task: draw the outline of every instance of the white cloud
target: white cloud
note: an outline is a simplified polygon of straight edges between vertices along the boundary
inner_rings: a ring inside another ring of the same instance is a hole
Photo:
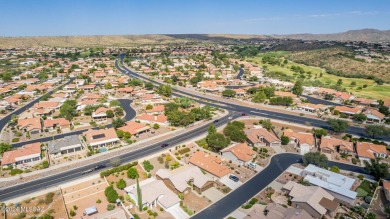
[[[303,17],[318,18],[326,17],[343,16],[347,16],[351,15],[356,16],[375,15],[379,14],[379,12],[373,11],[363,12],[365,11],[349,11],[349,12],[331,13],[317,14],[313,14],[305,16],[301,16]]]
[[[252,18],[240,21],[243,22],[248,22],[246,23],[253,22],[265,21],[280,20],[285,20],[293,18],[323,18],[327,17],[344,16],[363,16],[376,15],[380,13],[376,11],[348,11],[348,12],[328,13],[318,14],[300,15],[282,16],[264,17]]]

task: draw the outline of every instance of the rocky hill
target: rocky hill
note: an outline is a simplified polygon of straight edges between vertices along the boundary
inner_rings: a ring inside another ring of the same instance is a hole
[[[360,30],[352,30],[340,33],[330,34],[304,34],[282,35],[272,35],[272,37],[279,38],[301,39],[308,40],[315,40],[326,41],[330,40],[337,41],[355,41],[378,42],[390,42],[390,30],[383,30],[385,31],[374,29],[364,29]]]

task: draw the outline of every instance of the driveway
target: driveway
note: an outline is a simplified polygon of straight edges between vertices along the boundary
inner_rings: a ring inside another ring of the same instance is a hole
[[[285,171],[299,176],[300,176],[303,170],[303,169],[293,166],[291,166]]]
[[[220,191],[217,189],[213,187],[211,187],[211,188],[203,192],[203,195],[207,198],[213,202],[216,202],[226,196],[225,195],[225,194]]]
[[[229,175],[227,175],[225,176],[220,179],[219,178],[219,182],[223,183],[224,184],[228,187],[233,190],[238,188],[238,187],[242,185],[242,182],[241,181],[235,182],[233,180],[229,179]]]
[[[272,148],[277,154],[286,152],[286,150],[280,146],[272,146]]]
[[[270,187],[271,187],[277,191],[281,191],[282,187],[283,189],[284,184],[280,183],[276,181],[274,181],[270,183],[269,186]]]
[[[167,209],[167,213],[168,212],[176,219],[185,219],[190,217],[182,210],[182,208],[178,205],[174,205],[176,206],[173,206]]]

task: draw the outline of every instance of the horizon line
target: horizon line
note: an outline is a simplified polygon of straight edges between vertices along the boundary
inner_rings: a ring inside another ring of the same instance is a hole
[[[323,35],[338,34],[345,33],[351,31],[373,30],[385,32],[383,31],[390,31],[390,29],[365,28],[361,28],[363,29],[352,29],[339,32],[325,33],[308,33],[310,32],[302,33],[292,33],[276,34],[272,34],[250,33],[159,33],[137,34],[96,34],[74,35],[34,35],[14,36],[0,35],[0,38],[17,38],[38,37],[77,37],[98,36],[138,36],[159,35],[242,35],[251,36],[249,35],[258,36],[276,36],[297,35],[301,35],[305,34],[312,35]]]

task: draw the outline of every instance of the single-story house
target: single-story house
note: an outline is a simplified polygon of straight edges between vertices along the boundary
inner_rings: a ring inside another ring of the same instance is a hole
[[[98,94],[89,93],[85,93],[87,94],[83,94],[79,99],[82,101],[91,100],[100,100],[98,99],[102,98],[102,96]]]
[[[90,92],[94,90],[96,87],[96,85],[94,84],[90,84],[88,85],[84,85],[79,87],[79,89],[80,89],[86,92]]]
[[[326,214],[332,217],[334,217],[339,204],[332,195],[322,188],[318,186],[305,186],[300,184],[293,181],[288,181],[288,183],[284,185],[282,189],[288,192],[288,194],[291,198],[291,206],[298,209],[304,209],[308,213],[314,218],[321,218]]]
[[[90,146],[95,149],[97,148],[106,147],[111,147],[118,144],[120,141],[118,137],[114,128],[111,128],[107,129],[101,129],[97,130],[91,129],[83,133],[86,142],[88,146]]]
[[[182,193],[184,194],[190,192],[192,188],[198,192],[202,192],[214,186],[214,180],[207,175],[203,174],[199,168],[195,166],[189,166],[187,167],[181,167],[180,169],[176,169],[174,172],[166,169],[161,169],[156,172],[157,179],[162,179],[165,184],[168,188],[170,188],[177,193]]]
[[[168,125],[168,117],[163,114],[155,115],[151,115],[144,113],[146,114],[142,114],[136,117],[136,121],[140,121],[140,122],[153,124]]]
[[[25,165],[30,167],[33,166],[38,163],[42,160],[41,153],[41,144],[42,143],[38,142],[36,143],[28,144],[18,149],[4,152],[2,159],[1,164],[4,167],[12,166],[16,167],[18,166]]]
[[[118,130],[121,130],[125,132],[128,132],[133,135],[138,135],[143,133],[148,132],[151,130],[151,127],[144,124],[133,121],[128,121],[125,126],[118,128]]]
[[[267,129],[263,128],[251,128],[253,129],[248,129],[244,131],[247,137],[247,141],[250,145],[258,147],[263,146],[279,146],[281,145],[281,141],[272,133],[270,133]]]
[[[251,210],[248,214],[248,215],[243,218],[246,219],[251,219],[255,218],[260,219],[312,219],[314,218],[303,209],[290,208],[286,208],[278,204],[274,203],[269,203],[266,207],[264,211],[259,211],[256,209]]]
[[[44,129],[48,129],[50,131],[56,130],[58,128],[62,130],[64,128],[70,128],[70,122],[64,118],[59,118],[55,119],[47,119],[43,121],[43,127]]]
[[[335,152],[346,154],[354,154],[354,150],[353,143],[348,141],[339,139],[333,138],[329,136],[325,136],[321,138],[321,142],[320,147],[321,152],[331,154]]]
[[[290,129],[285,129],[283,135],[288,137],[290,140],[289,145],[291,145],[295,148],[299,149],[301,155],[303,155],[308,152],[315,147],[315,141],[314,137],[312,133],[298,132],[294,132],[294,131]]]
[[[80,139],[78,135],[70,135],[72,136],[67,136],[54,142],[49,142],[48,145],[48,149],[50,156],[50,157],[54,158],[58,157],[83,150],[83,147],[81,143]]]
[[[25,132],[29,132],[31,134],[36,134],[41,133],[42,129],[42,122],[40,117],[33,117],[35,118],[18,119],[18,123],[17,125],[19,129]]]
[[[387,154],[387,151],[386,146],[382,145],[375,144],[367,142],[357,142],[356,148],[357,154],[360,160],[365,160],[369,161],[370,159],[381,158],[386,158]]]
[[[304,177],[303,181],[304,180],[315,186],[319,186],[324,189],[328,192],[334,197],[335,197],[336,201],[349,207],[353,206],[357,196],[356,192],[351,190],[351,189],[355,182],[355,179],[321,168],[311,164],[310,164],[301,172],[301,176]]]
[[[35,109],[49,109],[55,111],[53,110],[57,110],[61,107],[61,103],[59,102],[45,101],[41,101],[39,102],[35,104],[34,104],[32,108]]]
[[[308,112],[314,113],[315,112],[324,111],[326,108],[326,106],[322,104],[303,103],[302,103],[297,106],[297,109],[302,110]]]
[[[178,195],[173,192],[165,185],[163,181],[153,178],[149,178],[145,180],[138,183],[141,191],[142,203],[142,207],[147,207],[150,209],[152,209],[158,205],[168,212],[172,209],[175,209],[180,206],[180,200],[178,197]],[[134,200],[136,205],[138,206],[138,201],[137,184],[126,187],[124,190],[129,194],[131,199]]]
[[[358,114],[362,112],[362,109],[358,107],[339,106],[337,106],[333,109],[336,111],[339,111],[340,113],[345,115],[349,117],[351,117],[356,114]]]
[[[165,106],[163,105],[157,105],[153,106],[153,107],[154,108],[146,110],[146,114],[153,115],[158,115],[164,113],[165,109]]]
[[[92,116],[93,120],[98,121],[107,119],[107,115],[106,113],[109,109],[105,107],[100,107],[96,109],[92,114]]]
[[[214,155],[207,154],[201,151],[198,151],[191,156],[189,160],[189,163],[198,167],[209,173],[215,177],[214,179],[218,179],[230,173],[231,173],[231,169],[226,166],[222,164],[222,160],[216,156]]]
[[[226,158],[232,161],[241,165],[244,165],[253,161],[251,160],[255,157],[256,153],[252,148],[253,147],[248,146],[247,143],[240,143],[233,146],[228,147],[221,150],[221,155]]]
[[[362,113],[365,114],[367,116],[367,120],[365,121],[370,122],[381,123],[384,119],[385,117],[386,116],[378,111],[379,110],[373,109],[367,109]]]

